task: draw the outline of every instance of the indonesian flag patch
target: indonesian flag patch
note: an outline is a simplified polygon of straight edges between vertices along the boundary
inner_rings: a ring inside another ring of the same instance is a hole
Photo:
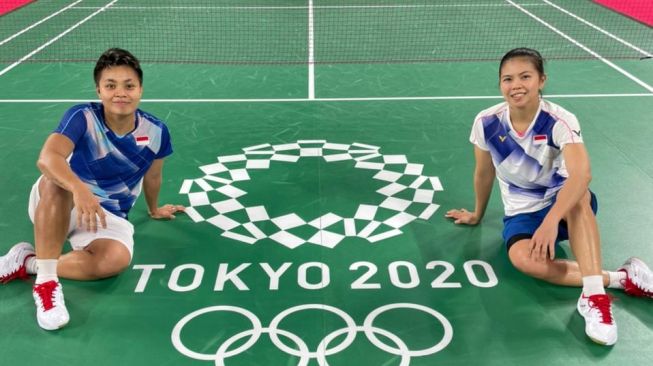
[[[534,135],[533,138],[533,144],[536,145],[546,144],[547,142],[547,135]]]
[[[135,140],[137,145],[140,146],[145,146],[149,144],[149,137],[147,136],[135,136]]]

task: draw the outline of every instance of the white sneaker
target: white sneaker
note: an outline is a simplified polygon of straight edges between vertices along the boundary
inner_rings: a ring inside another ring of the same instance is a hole
[[[34,247],[30,244],[25,242],[21,242],[13,246],[6,255],[0,258],[0,283],[5,284],[15,279],[23,278],[23,279],[28,277],[25,265],[27,259],[35,255]]]
[[[36,314],[38,323],[40,327],[46,330],[54,330],[64,327],[69,321],[69,314],[66,308],[61,285],[59,282],[51,280],[41,284],[34,285],[33,290],[33,295],[37,310]]]
[[[653,273],[643,261],[635,257],[630,257],[618,270],[626,273],[626,279],[622,281],[622,284],[626,293],[632,296],[653,298]]]
[[[599,344],[610,346],[615,344],[618,337],[617,326],[612,314],[611,299],[607,294],[586,296],[582,294],[578,301],[577,308],[580,315],[584,317],[586,326],[585,331],[588,337],[593,341]]]

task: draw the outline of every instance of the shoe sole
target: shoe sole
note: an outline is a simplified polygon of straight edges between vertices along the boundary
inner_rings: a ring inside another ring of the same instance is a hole
[[[595,343],[604,346],[612,346],[616,344],[617,340],[617,339],[611,342],[607,342],[601,341],[592,337],[588,337],[590,336],[587,337]]]
[[[37,322],[40,327],[45,330],[52,331],[60,329],[64,327],[68,324],[69,320],[62,324],[57,327],[50,327],[43,324],[37,318]]]
[[[616,344],[618,337],[617,338],[616,336],[614,340],[608,340],[606,341],[595,338],[587,334],[587,330],[585,333],[590,340],[597,344],[605,346],[612,346]]]

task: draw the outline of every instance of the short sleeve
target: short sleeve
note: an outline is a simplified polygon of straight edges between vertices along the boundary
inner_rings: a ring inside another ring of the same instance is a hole
[[[472,127],[471,134],[470,133],[469,141],[476,146],[485,151],[489,150],[485,140],[483,124],[481,116],[477,116]]]
[[[564,115],[560,116],[553,128],[552,135],[554,144],[562,150],[567,143],[583,143],[583,138],[582,138],[580,125],[576,117],[570,113],[565,113]]]
[[[166,125],[161,123],[161,144],[158,152],[155,157],[157,159],[161,159],[171,155],[173,151],[172,146],[170,134]]]
[[[53,132],[62,134],[70,139],[76,146],[86,132],[87,128],[87,122],[84,113],[87,108],[82,105],[78,105],[71,108],[64,114],[58,126]]]

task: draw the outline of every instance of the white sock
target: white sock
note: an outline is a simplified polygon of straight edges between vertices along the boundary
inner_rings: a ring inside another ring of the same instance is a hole
[[[583,286],[583,294],[586,296],[601,294],[605,294],[605,291],[603,283],[603,275],[595,275],[593,276],[586,276],[582,278]]]
[[[621,282],[626,280],[627,275],[624,271],[620,271],[614,272],[608,271],[609,279],[609,283],[608,288],[621,289],[625,288]]]
[[[53,280],[58,282],[57,269],[58,259],[36,259],[37,273],[35,284],[41,284]]]
[[[31,256],[25,261],[25,265],[27,273],[30,274],[36,274],[37,272],[36,256]]]

